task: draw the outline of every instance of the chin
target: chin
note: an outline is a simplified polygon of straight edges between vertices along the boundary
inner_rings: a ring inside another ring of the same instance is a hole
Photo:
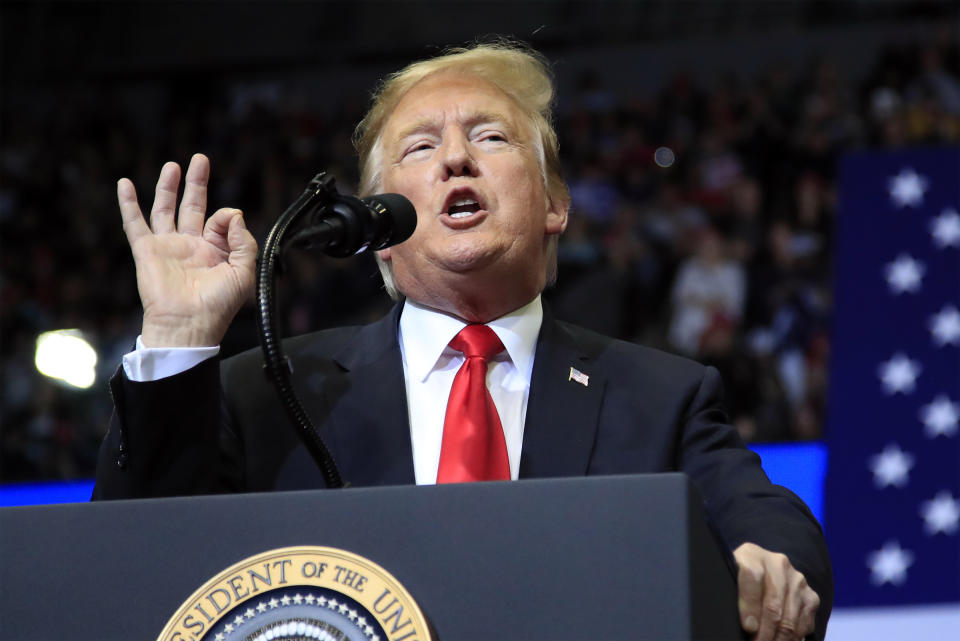
[[[453,247],[443,254],[437,262],[444,270],[456,273],[468,273],[483,270],[500,261],[502,253],[500,249],[480,247],[475,243],[464,243],[464,244]]]

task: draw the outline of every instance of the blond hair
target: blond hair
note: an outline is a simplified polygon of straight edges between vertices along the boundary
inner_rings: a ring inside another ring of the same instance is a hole
[[[383,79],[373,94],[371,107],[354,132],[353,141],[359,157],[360,179],[359,196],[366,196],[379,191],[383,156],[382,134],[389,117],[406,94],[416,85],[428,77],[442,73],[475,76],[490,83],[506,94],[529,120],[534,131],[533,140],[546,193],[556,206],[568,207],[570,199],[569,192],[562,175],[558,140],[553,125],[552,103],[554,96],[553,80],[549,64],[543,55],[524,44],[506,39],[447,49],[437,57],[415,62]],[[398,296],[389,264],[378,260],[387,290],[394,299]],[[547,282],[552,283],[556,273],[556,235],[551,240]]]

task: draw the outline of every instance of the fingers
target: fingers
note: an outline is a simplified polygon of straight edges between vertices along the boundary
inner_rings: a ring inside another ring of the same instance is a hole
[[[808,586],[804,578],[803,584],[803,588],[800,594],[802,605],[798,621],[798,630],[800,638],[803,638],[815,631],[816,623],[816,614],[819,608],[820,602],[820,598],[814,590]]]
[[[173,162],[167,162],[161,170],[157,183],[155,197],[150,216],[149,227],[155,233],[170,233],[177,232],[198,236],[203,233],[210,171],[210,162],[204,154],[195,154],[191,159],[185,178],[185,186],[178,217],[176,213],[176,204],[181,172],[179,165]],[[138,205],[132,183],[124,178],[118,185],[118,198],[120,202],[125,226],[135,222],[137,218],[143,218]],[[138,239],[145,230],[138,225],[133,228]]]
[[[786,578],[786,591],[784,599],[784,611],[777,630],[776,641],[799,641],[813,631],[816,608],[819,604],[819,599],[809,587],[804,576],[789,566],[790,570]],[[816,606],[810,607],[816,601]]]
[[[775,641],[798,641],[803,637],[799,633],[799,618],[803,604],[799,596],[806,585],[806,581],[802,574],[793,569],[788,560],[784,557],[782,564],[782,582],[777,586],[782,594],[782,615],[777,626]]]
[[[154,202],[150,217],[150,225],[154,233],[171,233],[175,231],[175,210],[177,193],[180,177],[180,166],[173,162],[167,162],[162,169],[157,184]]]
[[[749,633],[753,634],[759,631],[762,612],[764,585],[762,565],[739,561],[738,582],[739,604],[740,619],[743,629]]]
[[[238,306],[253,294],[257,253],[257,244],[253,236],[247,229],[240,210],[225,208],[217,211],[208,220],[203,231],[203,240],[216,247],[224,253],[227,262],[233,270],[239,290]]]
[[[203,234],[203,239],[228,254],[228,261],[231,265],[252,271],[256,262],[257,244],[251,233],[247,230],[241,211],[237,209],[223,208],[214,213],[207,221]]]
[[[134,185],[128,178],[122,178],[117,185],[117,196],[125,233],[131,246],[141,237],[151,232],[145,221],[139,206]]]
[[[236,217],[242,217],[242,213],[240,210],[231,208],[221,208],[214,213],[206,222],[202,235],[203,240],[224,252],[225,255],[230,253],[231,247],[228,237],[231,221]]]
[[[748,542],[733,552],[739,566],[738,579],[739,605],[741,624],[745,631],[752,634],[752,641],[798,641],[815,630],[815,614],[821,600],[809,586],[803,574],[796,570],[785,555],[768,551]]]
[[[763,590],[762,611],[759,630],[757,636],[757,641],[773,641],[783,623],[786,584],[784,572],[780,558],[787,559],[781,555],[771,555],[763,558]]]
[[[783,614],[777,627],[775,641],[799,641],[815,631],[815,618],[820,602],[818,595],[810,588],[803,574],[796,570],[785,556],[782,560],[778,559],[775,565],[779,565],[783,570]]]
[[[178,232],[200,236],[204,227],[204,221],[207,204],[207,187],[210,171],[210,162],[204,154],[195,154],[191,159],[186,174],[184,192],[179,211]]]

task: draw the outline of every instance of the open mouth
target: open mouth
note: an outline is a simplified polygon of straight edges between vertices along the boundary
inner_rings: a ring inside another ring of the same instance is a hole
[[[480,203],[476,200],[472,198],[461,198],[450,204],[446,212],[451,218],[458,219],[468,217],[481,209]]]
[[[478,194],[471,189],[465,189],[461,188],[451,192],[448,196],[442,213],[448,216],[453,220],[460,220],[468,218],[480,211],[484,210],[485,206]]]

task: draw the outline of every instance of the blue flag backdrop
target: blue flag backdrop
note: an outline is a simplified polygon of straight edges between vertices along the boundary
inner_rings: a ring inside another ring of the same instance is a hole
[[[837,607],[960,602],[960,429],[960,196],[960,148],[863,152],[846,157],[840,165],[836,243],[835,302],[827,428],[829,459],[825,496],[825,527],[834,567]]]

